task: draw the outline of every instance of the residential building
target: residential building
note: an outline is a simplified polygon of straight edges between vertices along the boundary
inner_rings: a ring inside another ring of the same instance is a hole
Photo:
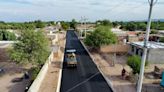
[[[147,60],[149,63],[153,63],[155,64],[158,63],[156,64],[163,63],[164,65],[164,43],[154,42],[149,41],[148,43],[148,47]],[[129,43],[129,49],[128,53],[131,55],[138,55],[142,57],[143,53],[143,49],[144,43],[143,41],[141,42],[133,42]]]
[[[126,31],[122,31],[121,29],[117,28],[112,28],[111,30],[115,35],[116,33],[117,39],[118,37],[118,42],[119,44],[123,44],[126,43],[128,35],[127,35]]]
[[[85,32],[88,33],[86,32],[94,31],[96,27],[96,24],[77,24],[76,27],[76,29],[80,38],[83,39],[85,36]]]

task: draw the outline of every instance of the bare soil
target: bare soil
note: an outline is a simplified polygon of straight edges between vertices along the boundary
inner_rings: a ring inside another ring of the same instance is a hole
[[[3,71],[2,73],[1,71],[0,77],[0,81],[1,85],[0,88],[0,92],[23,92],[25,89],[26,85],[28,85],[30,81],[30,79],[23,79],[22,81],[18,82],[11,82],[16,78],[22,78],[24,74],[24,72],[28,70],[30,68],[26,67],[23,66],[19,65],[18,65],[14,62],[13,62],[10,60],[8,55],[6,49],[3,48],[3,50],[1,47],[0,52],[0,69],[4,70]]]

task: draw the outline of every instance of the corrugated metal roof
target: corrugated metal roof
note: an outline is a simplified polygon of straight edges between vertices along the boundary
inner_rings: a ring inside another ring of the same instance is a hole
[[[164,48],[164,43],[156,42],[148,42],[148,48],[154,48],[155,49],[160,48]],[[131,42],[131,44],[136,45],[142,47],[144,46],[144,42]]]

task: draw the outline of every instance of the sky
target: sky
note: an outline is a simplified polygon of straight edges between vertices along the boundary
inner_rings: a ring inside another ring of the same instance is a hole
[[[149,6],[148,0],[0,0],[0,21],[13,22],[20,22],[37,20],[50,21],[59,21],[63,20],[66,21],[70,21],[73,19],[77,19],[75,20],[79,21],[83,18],[86,18],[88,22],[89,21],[94,21],[102,19],[108,19],[112,21],[127,21],[142,20],[146,20],[148,16]],[[158,2],[154,5],[153,9],[152,18],[155,19],[164,19],[164,0],[158,0]]]

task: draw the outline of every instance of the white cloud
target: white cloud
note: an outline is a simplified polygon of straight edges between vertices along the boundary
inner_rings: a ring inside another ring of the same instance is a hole
[[[7,1],[3,0],[3,1],[4,2],[0,1],[0,13],[4,15],[0,15],[0,20],[6,20],[8,16],[8,19],[12,19],[16,21],[33,20],[37,19],[48,20],[70,20],[73,18],[80,19],[81,16],[85,16],[89,18],[87,19],[93,20],[102,19],[121,20],[134,20],[145,19],[147,18],[148,8],[148,4],[146,1],[140,0],[92,0],[9,0]],[[164,18],[164,13],[162,12],[161,12],[164,8],[163,4],[160,3],[154,7],[153,16],[153,18]]]

